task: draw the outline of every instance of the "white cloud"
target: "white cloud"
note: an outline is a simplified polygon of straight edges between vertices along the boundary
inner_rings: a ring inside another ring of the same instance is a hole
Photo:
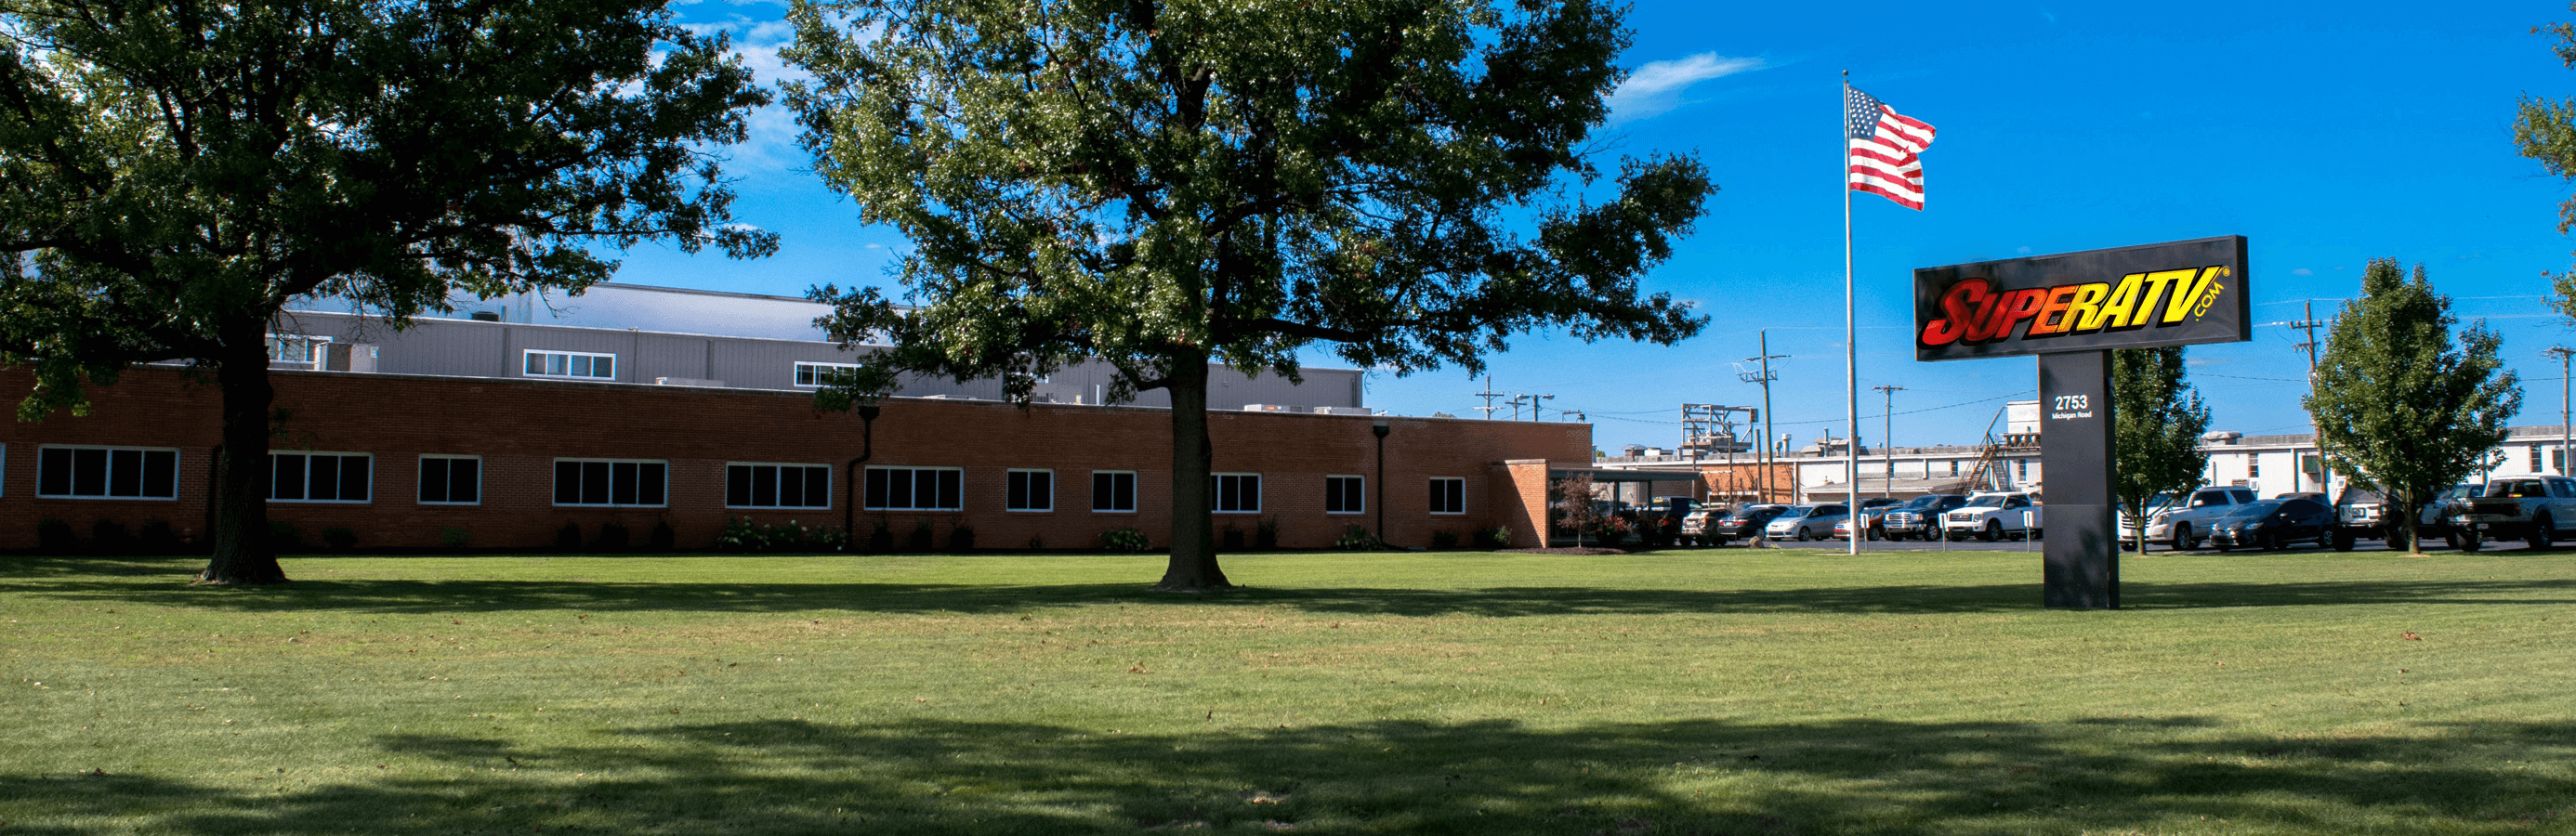
[[[1760,58],[1728,58],[1709,52],[1674,60],[1650,62],[1636,69],[1611,95],[1612,122],[1616,123],[1651,117],[1671,110],[1682,104],[1681,95],[1687,88],[1699,82],[1767,67],[1766,63]]]
[[[2303,267],[2290,270],[2291,274],[2301,276],[2308,276],[2313,275],[2313,271],[2308,268]]]
[[[683,25],[702,37],[722,33],[731,36],[728,54],[740,58],[761,86],[776,89],[782,82],[811,79],[810,73],[786,63],[779,53],[794,40],[793,26],[784,20],[756,20],[736,14],[731,20]],[[725,150],[733,159],[727,171],[743,176],[758,171],[783,171],[807,164],[803,151],[795,145],[800,128],[793,122],[793,115],[783,104],[773,103],[748,114],[746,140]]]

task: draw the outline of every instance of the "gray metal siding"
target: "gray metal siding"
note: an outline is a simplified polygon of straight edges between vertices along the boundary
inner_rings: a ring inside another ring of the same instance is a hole
[[[399,333],[375,319],[335,313],[296,312],[281,318],[279,332],[331,337],[337,343],[379,346],[378,373],[473,377],[524,377],[524,354],[533,349],[616,355],[616,382],[649,384],[662,377],[721,381],[726,388],[796,391],[792,370],[796,362],[863,363],[869,349],[845,350],[830,342],[762,339],[449,319],[420,319]],[[1304,369],[1302,386],[1275,375],[1248,376],[1221,366],[1211,366],[1209,408],[1230,411],[1250,404],[1361,407],[1361,374],[1351,369]],[[1089,360],[1062,369],[1034,388],[1035,398],[1063,403],[1094,403],[1115,378],[1114,365]],[[898,396],[999,400],[1003,392],[999,380],[955,381],[941,377],[905,375]],[[1140,392],[1131,405],[1169,407],[1166,391]]]

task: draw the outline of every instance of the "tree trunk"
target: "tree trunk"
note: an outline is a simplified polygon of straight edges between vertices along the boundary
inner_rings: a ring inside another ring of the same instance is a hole
[[[224,354],[218,361],[216,375],[222,396],[222,449],[215,462],[217,490],[209,499],[213,507],[212,558],[197,578],[198,582],[214,584],[274,584],[287,582],[269,543],[264,501],[269,490],[270,411],[274,395],[267,373],[266,323],[254,319],[244,328],[226,328]]]
[[[1206,359],[1202,352],[1192,352],[1174,358],[1169,372],[1173,444],[1172,467],[1170,556],[1166,574],[1155,588],[1168,591],[1196,592],[1228,588],[1232,586],[1218,565],[1214,545],[1212,510],[1214,497],[1211,484],[1212,450],[1208,432],[1207,402],[1208,378]]]

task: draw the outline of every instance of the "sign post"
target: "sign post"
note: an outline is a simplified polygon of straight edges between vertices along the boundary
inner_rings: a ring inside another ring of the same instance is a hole
[[[1918,361],[2038,356],[2043,480],[2048,494],[2040,526],[2044,534],[2044,604],[2051,608],[2114,609],[2118,608],[2118,513],[2113,488],[2116,443],[2111,350],[2250,340],[2246,238],[2224,237],[1920,269],[1915,270],[1915,329]]]

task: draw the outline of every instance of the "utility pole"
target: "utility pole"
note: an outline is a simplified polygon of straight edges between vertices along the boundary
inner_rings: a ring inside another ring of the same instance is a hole
[[[1471,393],[1471,396],[1481,397],[1484,401],[1484,405],[1476,408],[1483,413],[1483,418],[1490,420],[1492,412],[1500,408],[1493,405],[1493,400],[1502,395],[1492,390],[1490,376],[1486,376],[1485,390],[1478,393]]]
[[[1552,400],[1555,396],[1551,394],[1541,395],[1533,394],[1529,396],[1532,409],[1530,420],[1534,422],[1542,420],[1543,414],[1543,400]]]
[[[1759,383],[1763,388],[1762,420],[1765,452],[1759,486],[1762,493],[1761,503],[1772,502],[1771,482],[1774,466],[1774,448],[1777,440],[1772,424],[1771,383],[1778,378],[1770,369],[1770,360],[1785,359],[1789,355],[1773,355],[1767,349],[1767,329],[1759,332],[1760,354],[1745,361],[1759,364],[1759,372],[1739,372],[1739,378],[1747,382]]]
[[[2569,458],[2576,457],[2576,453],[2570,453],[2571,436],[2576,436],[2576,431],[2569,428],[2569,384],[2570,356],[2576,354],[2576,350],[2561,346],[2554,346],[2542,353],[2560,359],[2562,363],[2562,443],[2554,469],[2562,475],[2566,473]]]
[[[2313,317],[2313,299],[2303,303],[2303,318],[2299,321],[2287,323],[2289,327],[2304,330],[2308,339],[2295,347],[2307,351],[2310,367],[2309,381],[2313,389],[2318,361],[2319,342],[2316,337],[2316,330],[2328,324]],[[2325,471],[2321,444],[2318,455],[2320,488],[2331,494],[2331,480]],[[2301,455],[2293,448],[2293,489],[2297,490],[2305,468],[2296,460]]]
[[[1520,407],[1526,398],[1526,396],[1516,395],[1504,401],[1513,408],[1512,420],[1516,421],[1520,419]]]
[[[1882,392],[1885,399],[1883,422],[1882,447],[1885,457],[1885,484],[1882,495],[1892,498],[1893,466],[1892,421],[1892,394],[1897,391],[1904,391],[1906,387],[1891,385],[1878,385],[1870,388]]]

